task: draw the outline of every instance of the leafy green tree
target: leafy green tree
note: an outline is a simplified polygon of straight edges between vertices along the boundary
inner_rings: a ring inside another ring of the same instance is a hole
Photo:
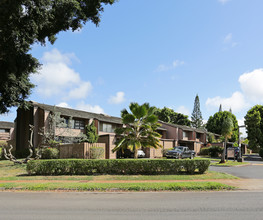
[[[111,151],[115,152],[119,150],[123,150],[127,149],[131,150],[134,154],[134,158],[137,158],[137,151],[142,148],[147,148],[151,147],[156,148],[161,147],[159,140],[161,136],[156,130],[160,125],[158,122],[158,116],[154,115],[155,107],[150,107],[148,103],[145,103],[141,105],[137,103],[132,103],[129,105],[130,113],[125,109],[121,111],[122,121],[125,127],[117,128],[115,131],[118,137],[116,143],[116,147]]]
[[[259,147],[263,148],[263,119],[262,121],[263,115],[263,106],[261,105],[256,105],[250,109],[247,113],[245,117],[245,124],[248,136],[249,143],[249,147],[253,149],[258,149]]]
[[[223,123],[226,118],[231,118],[233,123],[233,131],[231,136],[228,141],[235,142],[238,140],[238,123],[236,118],[234,114],[233,114],[228,111],[222,111],[216,113],[212,116],[210,116],[206,125],[206,129],[210,132],[221,135],[223,135],[222,132]]]
[[[225,160],[226,146],[228,138],[230,138],[232,134],[233,130],[234,127],[232,118],[228,116],[229,117],[224,118],[223,120],[221,133],[224,138],[224,148],[221,160],[221,163],[225,163]]]
[[[161,109],[160,108],[156,108],[156,110],[154,114],[158,116],[159,120],[163,121],[164,122],[175,124],[182,125],[190,126],[191,124],[190,120],[187,118],[189,117],[180,113],[175,112],[174,110],[166,107],[165,107]]]
[[[36,72],[40,66],[40,62],[29,53],[33,44],[38,43],[45,45],[48,40],[52,45],[56,39],[56,35],[61,31],[71,30],[74,31],[82,27],[82,25],[89,21],[93,22],[97,26],[100,21],[100,14],[103,10],[103,4],[113,4],[116,0],[28,0],[1,0],[0,3],[0,83],[0,113],[8,112],[8,108],[21,104],[30,94],[31,90],[34,86],[29,79],[29,75]]]
[[[210,133],[208,135],[208,143],[214,143],[215,142],[215,138],[214,134]]]
[[[194,105],[194,107],[191,118],[191,123],[192,127],[197,128],[198,128],[202,127],[203,123],[202,112],[201,114],[200,105],[199,97],[200,96],[196,95]]]
[[[98,139],[97,129],[94,123],[94,120],[90,125],[86,125],[86,132],[84,136],[85,137],[81,139],[81,142],[96,143],[97,143]]]

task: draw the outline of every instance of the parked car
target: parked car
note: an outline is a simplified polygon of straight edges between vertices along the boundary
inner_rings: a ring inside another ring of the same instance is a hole
[[[196,154],[195,151],[191,150],[187,147],[183,146],[179,146],[175,147],[171,150],[167,151],[166,156],[166,158],[172,158],[179,159],[188,158],[192,159],[194,158]]]
[[[145,152],[143,150],[139,150],[138,149],[137,154],[138,159],[140,157],[141,158],[145,157]]]

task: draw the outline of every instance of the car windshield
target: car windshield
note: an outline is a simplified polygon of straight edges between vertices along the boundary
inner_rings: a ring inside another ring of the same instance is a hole
[[[183,151],[183,147],[175,147],[174,150]]]

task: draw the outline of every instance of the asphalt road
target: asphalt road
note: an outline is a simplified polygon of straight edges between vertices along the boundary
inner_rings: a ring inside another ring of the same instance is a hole
[[[252,160],[250,161],[246,160],[246,162],[250,162],[252,164],[239,167],[222,167],[210,166],[209,170],[220,172],[223,172],[231,174],[241,178],[250,179],[263,179],[263,161],[256,161]],[[263,217],[262,218],[263,220]]]
[[[81,192],[77,193],[35,192],[0,192],[0,220],[37,220],[41,219],[58,220],[62,219],[65,220],[70,219],[77,220],[82,219],[100,220],[104,219],[115,220],[131,219],[142,220],[178,219],[183,220],[187,219],[196,220],[206,219],[217,220],[245,220],[249,219],[258,220],[262,220],[263,212],[263,192],[237,192],[181,192],[127,193],[85,193]]]

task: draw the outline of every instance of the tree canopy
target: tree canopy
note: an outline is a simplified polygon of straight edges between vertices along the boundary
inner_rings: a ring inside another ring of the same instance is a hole
[[[235,115],[227,111],[216,112],[213,116],[210,116],[206,125],[207,130],[210,132],[212,132],[218,134],[223,135],[224,122],[228,117],[232,119],[233,127],[232,134],[230,138],[229,137],[229,141],[234,142],[238,140],[238,123],[236,118]]]
[[[137,151],[142,148],[147,148],[151,147],[156,148],[161,147],[158,139],[162,136],[155,130],[161,125],[157,123],[159,118],[155,115],[154,116],[155,107],[150,107],[148,103],[144,103],[142,106],[137,103],[132,103],[129,105],[130,113],[125,109],[121,112],[122,121],[125,126],[117,129],[115,131],[117,135],[116,147],[113,150],[113,152],[120,150],[128,149],[134,153],[134,157],[137,158]]]
[[[248,136],[249,143],[249,147],[253,149],[261,147],[262,149],[263,147],[263,106],[261,105],[256,105],[250,109],[247,113],[245,117],[245,124]]]
[[[203,123],[202,112],[201,114],[200,105],[199,97],[200,96],[196,95],[194,103],[194,106],[191,118],[191,123],[192,127],[197,128],[198,128],[202,127]]]
[[[52,44],[55,42],[57,34],[61,31],[71,30],[74,31],[82,27],[82,25],[89,21],[93,22],[97,26],[100,21],[100,14],[103,10],[103,4],[112,4],[117,0],[28,0],[1,0],[0,3],[0,86],[0,113],[8,112],[8,108],[20,105],[30,95],[30,91],[34,86],[29,79],[30,73],[35,73],[40,66],[39,61],[30,54],[31,46],[36,43],[43,45],[48,41]]]
[[[163,121],[164,122],[175,124],[182,125],[190,126],[191,124],[191,123],[187,116],[183,114],[175,112],[174,110],[166,107],[165,107],[161,109],[160,108],[156,108],[156,110],[154,114],[158,116],[159,120]]]

